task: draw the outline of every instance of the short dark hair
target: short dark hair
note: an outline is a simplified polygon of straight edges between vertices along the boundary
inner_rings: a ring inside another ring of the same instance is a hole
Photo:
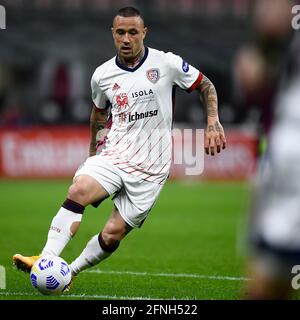
[[[136,8],[131,6],[127,6],[127,7],[122,8],[117,12],[116,16],[127,17],[140,17],[144,22],[144,19],[140,11]]]

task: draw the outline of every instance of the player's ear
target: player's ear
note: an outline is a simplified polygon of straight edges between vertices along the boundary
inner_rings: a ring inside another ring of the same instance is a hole
[[[145,38],[148,31],[148,29],[149,28],[145,27],[143,29],[143,40]]]

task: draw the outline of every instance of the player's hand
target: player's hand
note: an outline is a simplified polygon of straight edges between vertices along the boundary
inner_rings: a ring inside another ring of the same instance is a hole
[[[206,154],[209,155],[209,154],[213,156],[217,153],[220,153],[222,149],[226,149],[226,140],[223,127],[222,126],[218,120],[210,120],[205,131],[205,135],[204,146]]]

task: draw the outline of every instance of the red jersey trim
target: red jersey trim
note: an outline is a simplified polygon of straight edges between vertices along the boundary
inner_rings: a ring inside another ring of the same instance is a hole
[[[99,112],[103,111],[103,108],[100,108],[95,105],[95,103],[93,103],[93,105],[95,112]]]
[[[203,76],[202,72],[199,72],[199,74],[196,80],[190,88],[186,90],[189,93],[193,91],[201,82],[203,78]]]

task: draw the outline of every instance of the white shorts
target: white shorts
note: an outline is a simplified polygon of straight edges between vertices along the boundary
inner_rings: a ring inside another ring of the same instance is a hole
[[[122,218],[132,227],[136,228],[140,227],[154,205],[164,184],[158,184],[140,179],[123,171],[100,155],[96,155],[87,159],[79,168],[74,175],[74,179],[80,175],[88,175],[95,179],[110,195],[114,195],[113,200]]]

